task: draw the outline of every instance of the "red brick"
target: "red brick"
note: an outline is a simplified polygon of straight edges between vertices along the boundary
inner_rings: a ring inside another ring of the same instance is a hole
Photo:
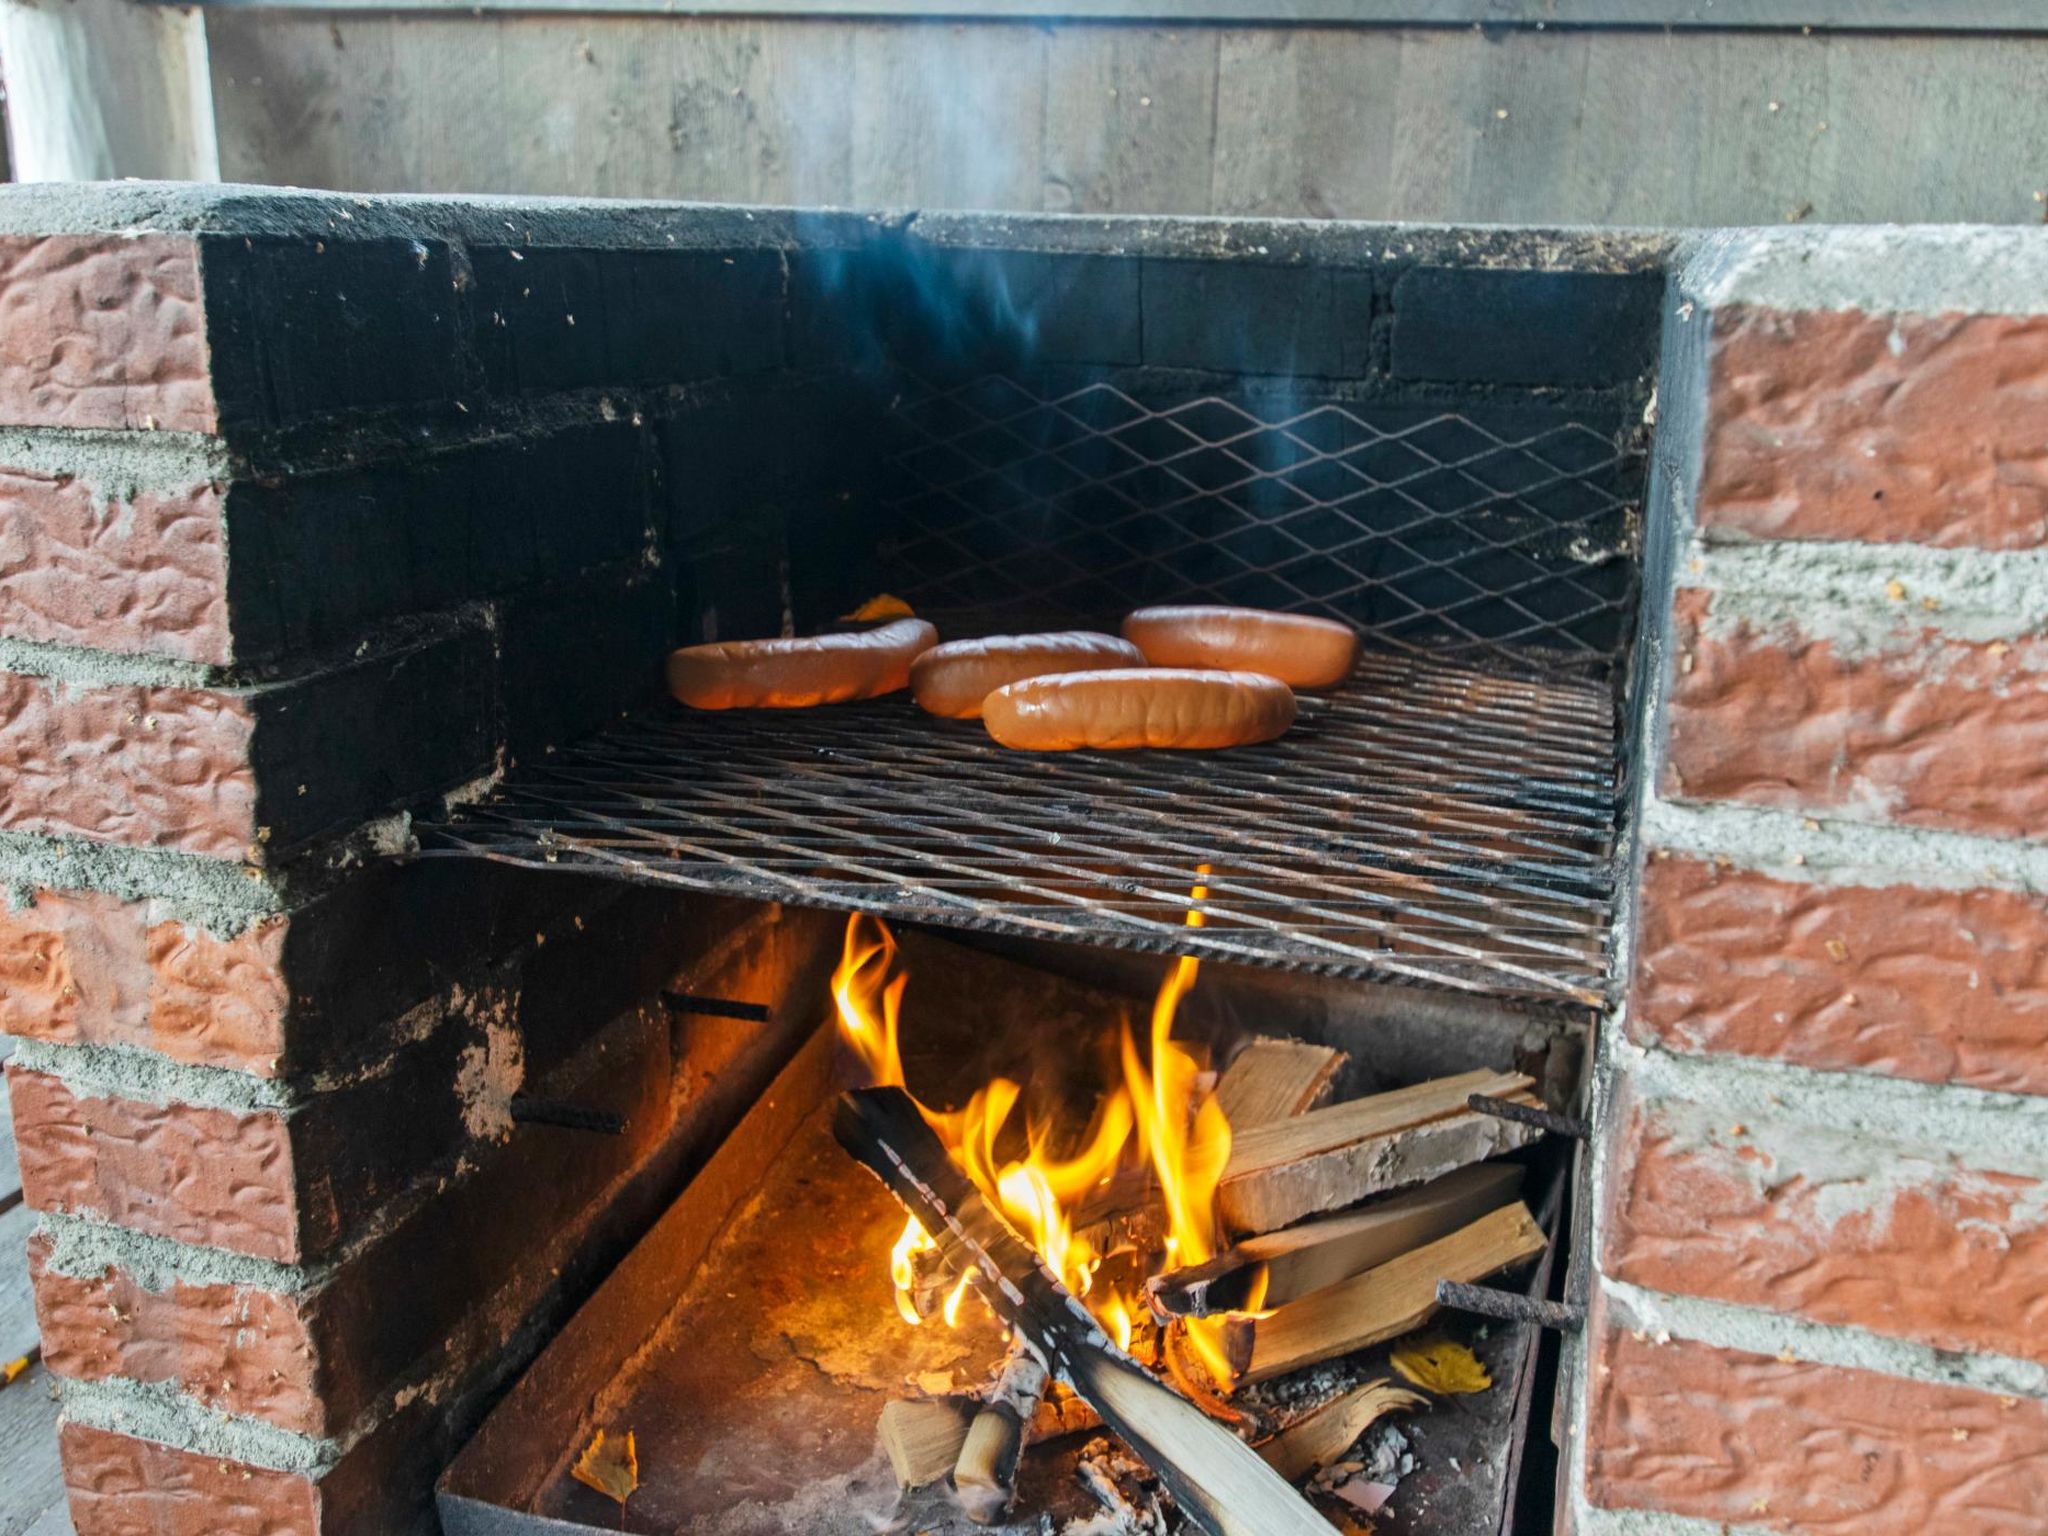
[[[283,918],[263,922],[225,939],[198,925],[160,917],[154,904],[95,893],[38,891],[30,906],[0,912],[0,1032],[67,1044],[120,1045],[149,1049],[178,1061],[274,1076],[285,1046],[286,984],[282,966],[287,924]]]
[[[1995,1091],[2048,1094],[2048,899],[1997,890],[1938,890],[1905,885],[1871,888],[1790,882],[1693,858],[1653,856],[1646,868],[1639,905],[1639,947],[1628,1022],[1635,1039],[1693,1052],[1732,1052],[1826,1070],[1860,1070]]]
[[[603,1269],[614,1252],[582,1240],[593,1227],[603,1229],[602,1192],[661,1148],[675,1123],[668,1019],[663,1015],[615,1021],[567,1090],[576,1102],[621,1113],[628,1131],[599,1145],[540,1127],[517,1130],[504,1145],[474,1151],[475,1170],[298,1292],[178,1280],[154,1290],[117,1265],[78,1275],[51,1267],[54,1235],[35,1235],[28,1247],[46,1364],[61,1377],[86,1380],[124,1379],[172,1386],[212,1407],[313,1436],[341,1437],[427,1354],[444,1350],[434,1369],[466,1369],[489,1360],[530,1309],[578,1264]],[[779,1056],[757,1033],[736,1029],[709,1037],[693,1066],[712,1071],[691,1099],[693,1122],[713,1134],[742,1108],[741,1086],[758,1084]],[[507,1225],[508,1202],[526,1219]],[[730,1044],[735,1055],[709,1051],[713,1043]]]
[[[1650,1103],[1628,1111],[1619,1130],[1609,1182],[1603,1265],[1608,1274],[1646,1288],[1776,1311],[1960,1351],[1984,1351],[2048,1361],[2048,1186],[2026,1177],[1975,1169],[1879,1142],[1845,1151],[1820,1134],[1773,1123],[1734,1126],[1697,1108]]]
[[[60,1450],[76,1536],[382,1536],[433,1529],[430,1484],[458,1447],[457,1429],[440,1421],[431,1394],[423,1394],[352,1446],[335,1465],[316,1476],[264,1468],[75,1423],[60,1427]],[[458,1409],[473,1415],[479,1408],[473,1399]]]
[[[67,1275],[47,1267],[50,1239],[40,1235],[30,1239],[29,1250],[45,1365],[61,1377],[91,1380],[118,1378],[177,1384],[186,1394],[219,1411],[260,1419],[311,1436],[335,1435],[347,1426],[332,1419],[321,1394],[319,1345],[303,1297],[246,1286],[175,1283],[154,1291],[116,1267],[90,1277]]]
[[[1849,539],[2008,549],[2039,546],[2048,535],[2048,458],[2041,453],[2044,421],[2048,421],[2048,316],[1870,314],[1857,311],[1790,312],[1733,305],[1715,314],[1698,519],[1703,526],[1770,538]]]
[[[2039,1536],[2048,1506],[2048,1404],[1817,1364],[1789,1362],[1682,1340],[1660,1345],[1618,1329],[1598,1332],[1589,1367],[1586,1492],[1597,1506],[1666,1511],[1713,1522],[1833,1536]]]
[[[208,482],[169,492],[133,492],[92,479],[0,468],[0,605],[9,638],[163,656],[222,665],[230,660],[221,488]]]
[[[188,236],[103,234],[0,237],[0,422],[12,425],[212,431],[217,424],[201,305],[198,244]]]
[[[14,1067],[8,1069],[24,1197],[33,1207],[95,1218],[183,1242],[209,1245],[292,1263],[301,1257],[301,1224],[290,1137],[284,1116],[270,1111],[244,1112],[73,1094],[56,1076]]]
[[[11,673],[0,673],[0,825],[13,830],[174,849],[222,857],[242,857],[254,844],[256,787],[250,759],[255,717],[244,697],[186,688],[86,687]]]
[[[2048,823],[2048,776],[2037,769],[2048,756],[2048,639],[1972,644],[1927,630],[1904,630],[1897,645],[1868,654],[1843,653],[1827,640],[1733,624],[1723,633],[1712,620],[1710,594],[1687,588],[1675,601],[1676,646],[1683,660],[1672,683],[1664,790],[1674,800],[1737,801],[1795,810],[1824,811],[1997,836],[2034,836]]]
[[[76,1536],[319,1536],[323,1529],[320,1485],[307,1476],[250,1466],[68,1422],[59,1429],[60,1450]]]

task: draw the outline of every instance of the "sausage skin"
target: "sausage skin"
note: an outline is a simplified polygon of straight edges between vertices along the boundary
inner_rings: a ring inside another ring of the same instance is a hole
[[[1010,684],[987,696],[983,717],[991,738],[1009,748],[1043,751],[1150,748],[1216,749],[1267,741],[1284,734],[1295,718],[1295,699],[1290,687],[1269,676],[1246,672],[1145,668],[1056,674]]]
[[[697,709],[798,708],[877,697],[906,687],[912,662],[937,642],[936,629],[925,621],[909,617],[861,632],[807,638],[725,642],[686,647],[671,653],[666,664],[669,689],[680,702]]]
[[[1265,674],[1296,688],[1324,688],[1345,680],[1357,662],[1360,640],[1356,631],[1341,623],[1314,617],[1239,607],[1187,605],[1144,608],[1127,615],[1121,628],[1125,638],[1136,644],[1153,666],[1242,670]]]
[[[920,655],[911,667],[910,683],[918,704],[929,713],[948,718],[977,719],[982,716],[984,699],[997,688],[1032,677],[1081,671],[1144,667],[1146,658],[1132,642],[1096,632],[1070,631],[945,642]]]

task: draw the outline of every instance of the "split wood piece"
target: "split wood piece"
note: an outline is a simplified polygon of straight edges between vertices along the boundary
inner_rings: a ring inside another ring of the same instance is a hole
[[[1291,1482],[1299,1482],[1324,1466],[1337,1462],[1377,1420],[1389,1413],[1428,1406],[1426,1397],[1383,1379],[1364,1384],[1333,1400],[1255,1448],[1269,1465]]]
[[[1232,1060],[1215,1085],[1214,1095],[1234,1136],[1252,1127],[1299,1115],[1326,1102],[1347,1056],[1334,1048],[1277,1037],[1257,1037]],[[1166,1236],[1157,1180],[1149,1169],[1124,1170],[1082,1198],[1072,1216],[1075,1231],[1100,1253],[1126,1246],[1150,1252],[1161,1246]]]
[[[1474,1282],[1543,1251],[1547,1240],[1524,1205],[1518,1202],[1491,1212],[1451,1235],[1419,1247],[1367,1272],[1311,1294],[1267,1314],[1233,1316],[1224,1327],[1224,1348],[1238,1385],[1265,1380],[1297,1368],[1365,1348],[1418,1327],[1437,1311],[1436,1286],[1440,1279]]]
[[[1327,1101],[1337,1074],[1347,1060],[1345,1054],[1330,1047],[1275,1037],[1259,1037],[1246,1046],[1231,1062],[1216,1085],[1215,1098],[1235,1135],[1254,1127],[1297,1116]]]
[[[1035,1417],[1051,1374],[1038,1352],[1020,1335],[1013,1338],[1000,1374],[966,1432],[953,1472],[955,1490],[962,1509],[976,1524],[989,1525],[998,1522],[1014,1496],[1016,1467],[1027,1424]]]
[[[1146,1286],[1154,1311],[1167,1316],[1203,1317],[1250,1307],[1258,1290],[1258,1307],[1276,1308],[1389,1261],[1407,1251],[1447,1235],[1517,1197],[1525,1171],[1517,1164],[1488,1163],[1455,1170],[1414,1190],[1393,1196],[1362,1211],[1315,1221],[1244,1240],[1208,1262],[1151,1278]]]
[[[877,1432],[902,1488],[916,1488],[941,1480],[953,1472],[981,1403],[963,1394],[930,1399],[898,1399],[884,1405]],[[1101,1430],[1103,1422],[1093,1409],[1065,1387],[1055,1384],[1046,1393],[1022,1435],[1025,1448],[1070,1435]]]
[[[878,1425],[878,1437],[891,1462],[899,1486],[910,1490],[938,1481],[952,1472],[966,1437],[974,1407],[959,1398],[949,1398],[892,1400],[883,1406]]]
[[[1466,1101],[1474,1092],[1529,1105],[1538,1105],[1529,1076],[1480,1070],[1359,1099],[1249,1130],[1234,1139],[1216,1198],[1224,1222],[1236,1232],[1257,1234],[1274,1231],[1311,1215],[1352,1205],[1372,1194],[1423,1181],[1526,1144],[1542,1133],[1534,1127],[1470,1111]]]
[[[1082,1306],[952,1162],[908,1095],[896,1088],[871,1088],[843,1095],[834,1118],[834,1133],[847,1151],[877,1175],[919,1220],[957,1270],[981,1273],[984,1297],[1010,1326],[1039,1349],[1052,1371],[1094,1407],[1110,1430],[1159,1475],[1185,1516],[1209,1536],[1333,1536],[1332,1526],[1250,1448],[1152,1376],[1113,1343]]]

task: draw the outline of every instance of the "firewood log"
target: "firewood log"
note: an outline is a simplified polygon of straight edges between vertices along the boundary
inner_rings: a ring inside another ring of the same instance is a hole
[[[1529,1077],[1481,1070],[1346,1102],[1252,1129],[1234,1138],[1217,1196],[1219,1211],[1233,1231],[1256,1234],[1273,1231],[1315,1214],[1352,1205],[1374,1193],[1424,1181],[1522,1145],[1541,1134],[1536,1128],[1472,1112],[1465,1102],[1474,1092],[1537,1106]]]
[[[1386,1262],[1406,1251],[1444,1236],[1512,1200],[1520,1189],[1524,1170],[1517,1164],[1487,1163],[1459,1170],[1360,1210],[1245,1239],[1207,1263],[1157,1275],[1146,1284],[1153,1309],[1161,1315],[1202,1317],[1250,1307],[1275,1308]]]
[[[1013,1329],[1039,1349],[1050,1369],[1096,1409],[1106,1426],[1157,1473],[1186,1517],[1209,1536],[1333,1536],[1332,1528],[1295,1490],[1240,1440],[1162,1383],[1118,1348],[951,1160],[907,1093],[896,1088],[871,1088],[846,1094],[835,1113],[834,1132],[844,1148],[877,1175],[920,1221],[957,1269],[979,1271],[986,1299]]]
[[[1297,1368],[1358,1350],[1415,1329],[1437,1311],[1436,1286],[1440,1279],[1474,1282],[1542,1251],[1548,1241],[1523,1204],[1517,1202],[1495,1210],[1449,1236],[1424,1245],[1363,1273],[1264,1314],[1231,1316],[1224,1329],[1224,1348],[1238,1385],[1269,1379]]]

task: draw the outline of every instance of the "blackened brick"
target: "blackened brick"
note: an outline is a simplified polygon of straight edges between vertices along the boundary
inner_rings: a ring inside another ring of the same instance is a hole
[[[529,760],[551,746],[566,745],[661,697],[662,665],[673,636],[673,591],[660,572],[637,566],[606,569],[506,603],[501,620],[500,651],[505,680],[505,726],[507,746],[515,762]]]
[[[644,550],[650,538],[649,464],[640,429],[622,420],[563,427],[537,437],[504,439],[426,458],[234,486],[229,496],[229,608],[236,658],[244,663],[335,644],[379,620],[496,597],[599,564],[626,560]]]
[[[619,379],[642,383],[673,383],[755,374],[781,368],[786,358],[785,270],[779,253],[760,251],[605,252],[601,274],[610,371]]]
[[[501,394],[632,384],[679,383],[753,373],[781,366],[784,359],[785,304],[780,256],[769,251],[620,252],[537,247],[482,248],[473,252],[477,351],[490,392]]]
[[[902,355],[930,359],[930,365],[976,371],[1046,364],[1138,365],[1143,360],[1138,260],[982,249],[959,249],[909,242],[887,253],[895,262],[887,341]]]
[[[256,857],[267,861],[380,814],[478,777],[493,767],[499,742],[498,663],[490,634],[477,623],[425,640],[378,652],[302,680],[250,690],[257,720],[251,754],[258,791]]]
[[[1418,267],[1402,275],[1394,285],[1391,371],[1396,378],[1433,381],[1558,386],[1608,386],[1630,383],[1646,375],[1655,356],[1664,281],[1660,273],[1612,274]]]
[[[448,246],[439,240],[351,239],[341,223],[333,239],[207,236],[200,241],[212,373],[223,429],[272,427],[331,412],[460,397],[478,385],[464,333],[462,278]]]
[[[1369,352],[1373,275],[1363,271],[1259,264],[1245,261],[1147,260],[1142,267],[1143,360],[1150,365],[1270,375],[1349,376],[1364,372]]]

